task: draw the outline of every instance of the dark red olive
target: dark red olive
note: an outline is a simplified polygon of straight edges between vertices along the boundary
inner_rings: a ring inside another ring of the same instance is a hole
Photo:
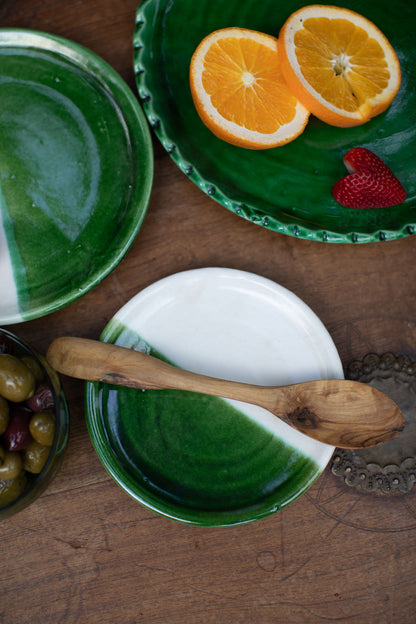
[[[17,451],[25,449],[29,445],[32,440],[30,433],[29,426],[30,418],[31,414],[30,410],[20,406],[12,406],[10,410],[10,418],[8,426],[2,438],[4,447],[9,451]]]
[[[26,405],[34,412],[38,412],[42,411],[47,410],[54,407],[54,401],[53,397],[52,392],[49,386],[45,384],[40,384],[36,390],[34,395],[26,401]]]

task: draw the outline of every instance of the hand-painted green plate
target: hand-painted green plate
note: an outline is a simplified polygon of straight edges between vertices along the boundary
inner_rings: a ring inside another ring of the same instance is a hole
[[[164,390],[143,391],[89,382],[86,386],[86,416],[92,442],[103,464],[123,490],[147,507],[174,520],[205,526],[238,524],[262,518],[286,506],[308,489],[325,467],[333,452],[333,447],[315,441],[297,432],[265,410],[243,403],[187,392]],[[113,317],[101,336],[101,340],[150,353],[188,370],[208,375],[256,384],[277,385],[322,378],[343,378],[343,372],[338,353],[326,329],[310,309],[292,293],[271,281],[251,273],[225,268],[203,268],[179,273],[163,279],[140,292]]]
[[[216,29],[231,26],[251,28],[276,36],[289,14],[307,3],[296,0],[187,0],[145,0],[138,6],[135,38],[135,69],[139,94],[149,121],[163,145],[184,173],[205,192],[228,209],[257,224],[282,233],[312,240],[343,243],[388,240],[404,237],[416,231],[416,175],[414,166],[416,151],[416,57],[414,41],[416,14],[413,4],[405,0],[356,0],[335,3],[357,11],[373,21],[387,36],[399,55],[402,71],[402,85],[399,93],[388,111],[362,126],[352,129],[333,128],[312,117],[303,135],[286,146],[258,152],[232,146],[215,137],[202,123],[194,107],[190,91],[188,74],[191,55],[202,38]],[[331,189],[335,181],[347,173],[342,161],[343,154],[353,146],[363,146],[377,153],[393,171],[405,187],[408,197],[402,205],[385,209],[355,210],[342,207],[332,198]]]
[[[153,176],[153,152],[148,124],[137,100],[123,80],[107,63],[90,51],[70,41],[44,33],[0,28],[0,324],[9,324],[39,317],[60,308],[81,296],[105,277],[121,260],[138,232],[149,202]]]

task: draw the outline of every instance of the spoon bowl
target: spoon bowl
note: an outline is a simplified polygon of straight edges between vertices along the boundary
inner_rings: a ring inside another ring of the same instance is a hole
[[[349,380],[317,380],[282,386],[260,386],[218,379],[179,369],[150,355],[115,345],[83,338],[61,337],[52,342],[47,353],[47,361],[58,372],[75,378],[143,389],[176,389],[195,392],[242,401],[263,407],[297,430],[318,441],[342,448],[360,448],[372,446],[386,442],[400,434],[404,427],[404,419],[398,406],[385,394],[369,385]]]

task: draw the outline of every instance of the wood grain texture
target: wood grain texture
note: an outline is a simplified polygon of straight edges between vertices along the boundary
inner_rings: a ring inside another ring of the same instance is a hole
[[[279,387],[254,385],[210,377],[179,368],[146,353],[99,341],[71,336],[63,336],[54,340],[48,347],[46,358],[52,368],[59,373],[78,379],[142,389],[175,389],[206,394],[253,404],[268,410],[280,419],[304,434],[321,442],[342,448],[364,448],[384,443],[400,435],[404,428],[405,422],[399,407],[385,394],[370,385],[346,379],[315,380]]]
[[[414,572],[416,560],[416,494],[386,498],[360,494],[326,471],[303,497],[272,517],[253,524],[224,529],[204,529],[186,526],[162,518],[135,503],[110,479],[94,453],[85,425],[82,382],[65,378],[64,385],[70,408],[71,432],[63,466],[48,490],[28,509],[1,523],[0,624],[282,624],[414,624],[416,607]],[[368,245],[331,245],[287,238],[245,221],[208,198],[181,173],[155,140],[155,182],[150,207],[142,228],[128,254],[115,271],[85,297],[48,317],[8,327],[44,353],[52,339],[65,334],[97,338],[110,318],[130,298],[152,282],[177,271],[207,266],[223,266],[251,271],[270,278],[296,293],[319,315],[331,334],[345,364],[372,351],[401,353],[416,359],[416,238]],[[131,43],[137,0],[0,0],[0,25],[44,30],[73,39],[104,57],[134,89]]]

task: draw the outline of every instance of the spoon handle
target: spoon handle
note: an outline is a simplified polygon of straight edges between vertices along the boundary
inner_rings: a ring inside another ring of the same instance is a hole
[[[108,343],[76,337],[59,337],[52,342],[47,353],[47,360],[56,371],[75,378],[141,389],[175,389],[195,392],[253,403],[271,410],[275,403],[275,389],[214,378],[178,368],[150,355]],[[282,395],[285,387],[281,387]]]

